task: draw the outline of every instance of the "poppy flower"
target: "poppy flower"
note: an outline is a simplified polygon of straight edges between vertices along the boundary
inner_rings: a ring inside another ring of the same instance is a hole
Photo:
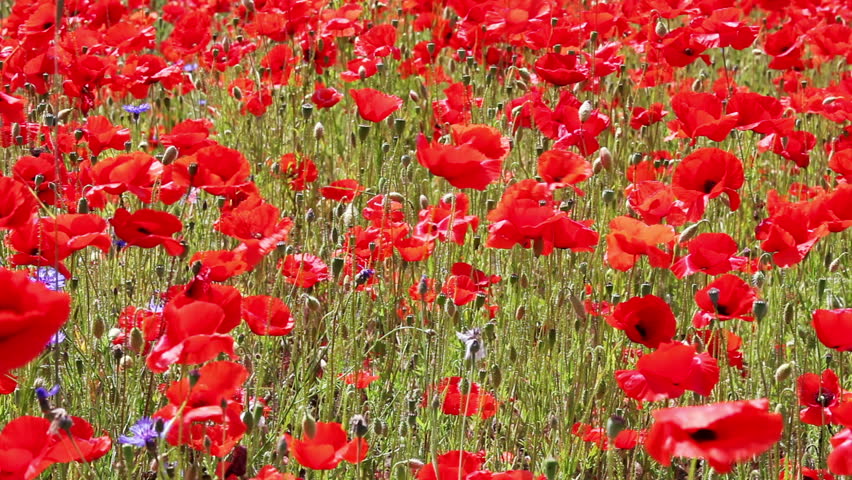
[[[631,111],[630,127],[638,131],[643,126],[649,126],[661,121],[669,112],[665,110],[662,103],[653,103],[647,109],[640,106],[633,107]]]
[[[662,182],[654,180],[644,180],[628,185],[625,190],[628,206],[641,217],[642,221],[649,225],[660,224],[664,221],[669,225],[676,226],[683,225],[686,221],[686,205],[675,197],[671,186]]]
[[[812,324],[821,343],[827,347],[843,352],[846,351],[852,351],[852,308],[843,308],[832,310],[825,310],[821,309],[814,311],[812,318]]]
[[[165,178],[163,188],[178,188],[184,191],[190,187],[197,187],[212,195],[227,196],[235,191],[245,187],[249,183],[250,166],[248,161],[241,152],[218,144],[214,144],[198,150],[191,154],[181,156],[171,165],[166,168],[165,172],[171,175],[170,179],[175,185],[168,185]]]
[[[619,387],[631,398],[641,401],[657,401],[681,397],[687,389],[704,396],[709,396],[721,377],[717,360],[706,352],[698,354],[695,347],[675,342],[662,343],[657,350],[643,355],[638,361],[635,370],[616,370],[615,375]]]
[[[342,94],[332,87],[326,87],[318,83],[311,97],[311,101],[320,109],[331,108],[342,100],[344,94]]]
[[[672,179],[672,188],[676,197],[688,205],[688,220],[696,221],[702,218],[707,205],[707,201],[724,194],[728,197],[728,203],[731,211],[736,211],[740,204],[740,197],[737,192],[744,184],[744,172],[741,160],[729,152],[715,148],[701,148],[691,153],[680,162],[675,169]]]
[[[147,367],[155,372],[165,372],[170,365],[177,364],[188,365],[199,364],[212,359],[223,353],[234,359],[234,339],[226,334],[230,330],[225,322],[224,310],[219,306],[205,301],[194,301],[185,305],[179,306],[174,302],[169,302],[164,310],[165,331],[153,347],[147,358]]]
[[[94,183],[93,188],[89,189],[86,196],[90,201],[90,206],[95,206],[94,198],[96,193],[102,191],[116,196],[128,191],[139,198],[144,203],[152,203],[152,193],[155,182],[162,173],[163,165],[149,154],[142,152],[133,152],[101,160],[89,170]]]
[[[729,365],[740,370],[743,377],[747,375],[742,352],[743,339],[739,336],[728,330],[716,328],[696,331],[696,335],[705,343],[706,351],[715,358],[720,360],[725,357]]]
[[[617,329],[624,331],[630,340],[650,348],[658,348],[660,344],[671,340],[676,330],[676,320],[670,306],[661,298],[653,295],[647,295],[643,297],[634,297],[617,305],[612,314],[606,317],[607,323]]]
[[[362,436],[351,440],[347,440],[347,434],[341,424],[333,422],[316,422],[314,435],[310,436],[306,431],[301,439],[294,438],[289,434],[284,434],[290,452],[298,463],[304,467],[314,470],[331,470],[336,468],[342,460],[355,464],[360,463],[367,455],[369,448],[367,441]]]
[[[668,123],[669,128],[679,137],[691,138],[691,144],[694,144],[698,137],[704,136],[716,142],[722,142],[738,123],[739,113],[724,114],[721,100],[715,94],[707,93],[681,92],[673,96],[671,100],[672,109],[676,115],[676,119]]]
[[[813,373],[805,373],[797,378],[797,393],[799,401],[799,405],[805,407],[800,411],[799,418],[803,423],[820,426],[830,424],[843,423],[843,412],[839,419],[837,415],[839,410],[845,410],[852,413],[852,393],[841,388],[837,375],[830,369],[825,369],[821,375]]]
[[[124,150],[126,142],[130,141],[130,129],[114,125],[104,116],[88,116],[85,124],[82,129],[85,133],[89,149],[94,156],[99,155],[102,151],[109,149]]]
[[[257,295],[253,296],[244,297],[242,301],[242,317],[249,326],[253,333],[260,335],[281,336],[289,334],[294,327],[295,322],[289,308],[281,299],[265,295]]]
[[[687,243],[688,254],[676,260],[670,269],[679,279],[697,272],[702,272],[708,275],[716,275],[739,269],[747,262],[747,258],[734,255],[738,250],[736,242],[728,235],[724,233],[701,233]]]
[[[193,372],[192,379],[187,378],[171,383],[165,393],[169,403],[154,413],[152,418],[160,418],[171,423],[165,438],[171,446],[187,445],[196,450],[218,457],[224,457],[234,448],[248,430],[241,418],[242,405],[232,399],[248,377],[248,371],[241,365],[227,361],[216,361],[208,364]]]
[[[178,149],[180,155],[191,155],[201,149],[216,144],[216,142],[208,137],[213,133],[213,125],[211,121],[206,119],[187,119],[174,126],[169,133],[161,136],[160,141],[165,147],[172,146]]]
[[[479,224],[479,218],[473,215],[468,215],[469,205],[469,200],[466,194],[460,193],[443,197],[437,205],[430,205],[419,212],[419,220],[413,229],[418,237],[433,240],[450,241],[463,246],[468,229],[475,231]]]
[[[650,456],[665,466],[670,466],[672,456],[704,459],[719,473],[731,472],[734,464],[745,461],[768,450],[780,439],[783,428],[783,420],[780,414],[769,412],[769,402],[765,399],[727,402],[695,406],[661,409],[651,412],[655,420],[649,431],[645,446]]]
[[[661,41],[659,45],[660,52],[667,63],[674,67],[685,67],[700,58],[709,65],[709,56],[702,53],[709,47],[705,43],[701,41],[701,36],[691,28],[687,27],[682,27],[673,30],[666,35]]]
[[[270,465],[266,465],[258,471],[257,475],[253,477],[249,478],[249,480],[298,480],[293,474],[289,473],[283,473],[278,471],[274,466]]]
[[[403,100],[397,96],[386,94],[380,91],[368,88],[350,90],[350,94],[355,101],[357,106],[359,115],[365,120],[376,123],[380,122],[385,119],[402,106]]]
[[[827,463],[829,468],[832,473],[840,475],[852,475],[852,428],[845,428],[831,438],[830,442],[833,448],[827,459]]]
[[[306,253],[299,254],[290,254],[280,261],[278,266],[286,282],[302,288],[310,288],[318,283],[330,279],[328,267],[320,258],[314,255]]]
[[[757,297],[753,288],[740,278],[731,274],[725,274],[715,279],[704,288],[695,293],[695,300],[701,310],[695,314],[692,321],[695,328],[703,328],[708,326],[713,319],[721,321],[733,319],[740,319],[746,321],[753,321],[753,305]]]
[[[357,389],[365,389],[372,383],[379,379],[380,375],[374,375],[371,369],[365,366],[365,368],[351,373],[338,375],[348,385],[352,385]]]
[[[5,352],[0,358],[0,375],[25,365],[35,358],[43,351],[45,346],[67,320],[70,312],[70,297],[67,293],[52,291],[40,282],[32,281],[26,272],[16,272],[0,267],[0,350]]]
[[[795,118],[781,118],[785,110],[780,100],[771,96],[766,96],[750,92],[735,92],[728,100],[726,107],[726,113],[739,113],[736,129],[742,130],[751,130],[757,133],[766,134],[784,134],[793,130],[795,123]]]
[[[496,129],[483,125],[458,126],[454,124],[452,131],[455,145],[446,145],[435,142],[429,142],[424,135],[419,134],[416,141],[418,162],[433,174],[444,178],[455,188],[471,188],[482,191],[491,183],[498,179],[502,170],[502,164],[509,151],[508,139],[500,134]]]
[[[25,109],[27,103],[25,99],[13,96],[3,92],[0,92],[0,116],[6,124],[18,123],[22,123],[26,121],[24,113]]]
[[[0,477],[12,479],[31,480],[37,477],[50,466],[57,463],[84,462],[92,462],[106,455],[112,447],[112,441],[108,436],[94,437],[94,429],[86,420],[73,416],[69,417],[72,423],[69,431],[61,430],[52,434],[51,421],[42,417],[22,416],[11,420],[0,432],[0,470]]]
[[[667,268],[671,264],[675,235],[674,228],[668,225],[647,225],[643,222],[628,216],[620,216],[613,219],[609,224],[610,232],[607,236],[607,249],[605,257],[608,264],[616,270],[625,271],[629,270],[633,267],[640,256],[644,255],[648,256],[650,265],[654,267]],[[668,249],[664,250],[656,245],[666,244]]]
[[[576,153],[565,150],[549,150],[542,153],[538,158],[538,173],[542,180],[555,186],[572,185],[582,182],[592,176],[592,165],[583,157]]]
[[[806,168],[810,163],[810,151],[817,145],[817,138],[813,133],[806,131],[793,131],[780,134],[772,133],[768,135],[758,142],[758,151],[762,153],[770,150],[774,153],[782,157],[795,163],[798,168]]]
[[[320,193],[324,198],[344,203],[351,203],[355,197],[364,191],[364,187],[359,184],[357,180],[351,179],[344,179],[331,182],[329,186],[320,188]]]
[[[4,373],[0,372],[0,395],[6,395],[12,393],[17,389],[18,385],[17,381],[17,377],[9,373]]]
[[[588,73],[588,67],[584,65],[577,65],[577,54],[546,53],[537,59],[534,65],[534,69],[535,73],[544,80],[556,86],[563,86],[581,82],[587,79]]]
[[[485,461],[484,452],[479,452],[475,453],[459,450],[447,452],[438,456],[434,461],[426,464],[417,473],[417,480],[462,479],[466,479],[471,474],[480,470]]]
[[[116,236],[125,241],[130,246],[138,246],[142,248],[153,248],[161,244],[169,255],[176,256],[183,253],[184,248],[179,241],[170,237],[184,228],[182,222],[175,216],[166,212],[150,209],[140,209],[131,214],[124,208],[118,208],[109,222],[113,226]]]
[[[310,158],[292,153],[289,153],[282,156],[278,164],[280,175],[284,177],[288,182],[291,190],[296,191],[302,191],[307,189],[307,184],[314,182],[318,176],[318,171],[316,165]]]
[[[34,197],[25,184],[20,181],[13,178],[0,175],[0,191],[5,192],[0,200],[0,230],[13,230],[28,223],[37,210],[37,204]]]
[[[455,376],[445,378],[428,390],[424,395],[424,405],[430,400],[430,396],[436,394],[441,397],[443,413],[449,415],[473,416],[478,414],[484,419],[490,418],[496,414],[499,404],[491,393],[484,392],[479,385],[473,382],[469,383],[467,393],[462,393],[461,388],[462,377]]]
[[[801,209],[791,205],[780,209],[771,216],[760,223],[755,230],[755,235],[758,240],[763,240],[759,247],[766,252],[773,253],[773,260],[779,267],[787,267],[801,262],[807,255],[819,239],[829,234],[828,228],[825,224],[811,226],[806,213]]]

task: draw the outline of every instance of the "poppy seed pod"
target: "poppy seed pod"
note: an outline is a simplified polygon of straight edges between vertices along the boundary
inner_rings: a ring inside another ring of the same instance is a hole
[[[543,461],[543,465],[545,473],[546,480],[555,480],[558,472],[559,467],[558,463],[556,459],[552,457],[548,457]]]
[[[767,302],[762,300],[754,301],[753,309],[756,321],[760,321],[765,317],[768,312],[768,306]]]

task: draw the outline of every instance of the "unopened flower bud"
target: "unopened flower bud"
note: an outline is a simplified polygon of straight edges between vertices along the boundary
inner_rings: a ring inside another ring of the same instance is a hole
[[[593,106],[591,102],[587,100],[583,102],[583,103],[578,110],[578,113],[580,121],[583,122],[587,121],[590,117],[593,111]]]

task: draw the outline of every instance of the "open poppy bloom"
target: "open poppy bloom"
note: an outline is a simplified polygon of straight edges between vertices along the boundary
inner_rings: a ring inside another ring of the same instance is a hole
[[[55,463],[92,462],[106,455],[112,447],[110,436],[94,437],[94,428],[85,420],[78,417],[68,417],[73,422],[68,432],[61,429],[53,434],[50,420],[44,418],[31,416],[21,416],[9,422],[0,432],[0,478],[15,480],[33,480],[49,467]]]
[[[538,159],[538,173],[542,180],[556,187],[572,186],[587,179],[592,176],[592,165],[583,157],[577,153],[566,150],[557,149],[543,152]],[[580,190],[574,187],[578,194],[582,195]]]
[[[444,178],[455,188],[471,188],[482,191],[491,183],[499,178],[503,162],[510,150],[509,139],[501,135],[499,131],[489,125],[473,125],[453,125],[451,129],[454,145],[445,145],[434,141],[430,142],[423,134],[418,135],[416,142],[418,162],[434,175]]]
[[[819,375],[812,373],[805,373],[797,378],[797,392],[799,400],[799,405],[805,407],[800,412],[800,420],[804,423],[820,426],[830,424],[842,423],[847,420],[843,417],[845,413],[852,413],[852,393],[842,389],[837,376],[832,369],[826,369]],[[836,415],[840,409],[840,418]],[[847,419],[852,421],[852,415]]]
[[[648,453],[664,466],[670,466],[672,456],[704,459],[719,473],[731,472],[734,464],[748,460],[766,451],[780,439],[783,428],[783,420],[780,414],[769,412],[769,402],[765,399],[727,402],[696,406],[660,409],[652,412],[655,422],[650,429],[645,444]]]
[[[359,115],[365,120],[376,123],[385,119],[402,106],[403,100],[399,97],[387,94],[377,90],[368,88],[350,90],[350,94],[356,102]]]
[[[150,209],[140,209],[131,214],[126,208],[119,208],[109,222],[114,228],[116,236],[127,242],[127,246],[138,246],[142,248],[153,248],[161,244],[169,255],[176,256],[183,253],[185,247],[177,240],[171,236],[183,229],[183,223],[175,216],[166,212]]]
[[[253,333],[260,335],[281,336],[286,335],[291,332],[295,325],[295,322],[289,308],[281,299],[265,295],[256,295],[252,296],[244,297],[242,301],[242,317],[249,326]]]
[[[439,455],[435,461],[427,464],[420,469],[417,473],[417,480],[467,479],[469,475],[480,470],[485,461],[484,451],[475,453],[459,450],[455,450]]]
[[[302,288],[309,288],[320,282],[330,279],[328,267],[320,258],[314,255],[306,253],[288,255],[279,262],[278,266],[286,282]]]
[[[362,436],[351,440],[347,440],[347,433],[339,422],[316,422],[315,426],[316,430],[312,437],[305,433],[301,439],[294,438],[289,434],[283,434],[292,455],[302,466],[315,470],[331,470],[336,468],[342,460],[355,464],[360,463],[367,455],[369,448],[367,441]]]
[[[852,351],[852,308],[840,308],[842,309],[827,310],[821,309],[814,311],[812,318],[812,324],[821,343],[827,347],[843,352],[848,351]]]
[[[719,380],[719,369],[717,360],[707,353],[697,353],[695,347],[675,342],[661,344],[656,351],[643,355],[637,363],[636,370],[617,370],[615,376],[619,387],[631,398],[641,401],[657,401],[680,397],[687,389],[708,397]]]
[[[677,118],[668,123],[669,128],[674,132],[676,137],[691,138],[691,144],[695,144],[698,137],[704,136],[716,142],[722,142],[737,124],[739,113],[724,114],[721,100],[715,94],[709,93],[682,92],[673,96],[671,100],[672,109],[675,113]]]
[[[714,319],[722,321],[733,319],[740,319],[746,321],[754,321],[752,313],[754,302],[757,298],[755,290],[743,280],[733,274],[726,274],[719,277],[695,294],[695,300],[701,310],[693,316],[693,325],[697,328],[704,328]]]
[[[172,446],[187,445],[194,449],[218,457],[224,457],[233,449],[248,429],[240,417],[244,406],[232,399],[248,377],[248,371],[241,365],[227,361],[219,361],[208,364],[191,374],[194,378],[192,382],[187,378],[171,383],[165,394],[170,402],[151,416],[172,422],[166,433],[166,439]]]
[[[717,275],[741,268],[747,261],[746,257],[734,255],[738,249],[736,242],[728,235],[724,233],[701,233],[687,243],[688,254],[676,260],[670,269],[679,279],[697,272],[702,272],[708,275]]]
[[[26,272],[16,272],[0,267],[0,351],[4,352],[0,357],[0,376],[25,365],[35,358],[44,350],[45,346],[69,317],[71,300],[69,294],[49,290],[42,282],[32,281]]]
[[[762,221],[755,230],[755,235],[758,240],[762,240],[760,247],[764,251],[773,253],[773,260],[779,267],[789,267],[802,261],[814,246],[818,240],[830,233],[826,224],[811,225],[805,212],[793,204],[785,205],[768,218]]]
[[[587,79],[589,71],[588,65],[577,65],[577,54],[546,53],[537,59],[534,65],[534,71],[544,80],[557,86],[563,86],[581,82]]]
[[[829,455],[827,461],[828,466],[831,472],[840,475],[852,475],[852,428],[845,428],[831,438],[832,451]]]
[[[666,225],[648,225],[641,221],[628,216],[620,216],[613,219],[609,224],[610,232],[607,236],[607,244],[606,261],[612,268],[622,271],[630,270],[642,255],[648,256],[651,267],[668,268],[671,264],[675,235],[673,227]],[[658,244],[665,244],[666,250],[660,248]]]
[[[0,191],[5,192],[0,200],[0,231],[5,230],[11,230],[17,228],[26,224],[36,212],[37,208],[36,202],[26,185],[22,182],[16,179],[0,175]]]
[[[419,220],[415,227],[415,232],[418,237],[431,240],[450,241],[463,246],[468,229],[475,231],[479,224],[479,218],[473,215],[468,215],[469,205],[469,200],[466,194],[459,193],[454,195],[442,198],[437,205],[430,205],[419,212]]]
[[[650,348],[658,348],[661,343],[670,341],[676,332],[676,320],[670,306],[661,298],[653,295],[647,295],[643,297],[634,297],[617,305],[612,314],[606,317],[607,323],[617,329],[624,331],[630,340]]]
[[[449,415],[473,416],[479,414],[484,420],[495,415],[499,404],[491,393],[483,392],[480,386],[474,382],[470,382],[468,393],[462,393],[460,388],[462,377],[455,376],[445,378],[424,394],[424,406],[428,401],[431,394],[441,395],[442,401],[442,413]]]
[[[728,197],[728,201],[731,211],[739,210],[740,198],[737,190],[743,186],[744,180],[744,172],[741,160],[729,152],[715,148],[701,148],[691,153],[678,164],[673,174],[672,181],[673,191],[677,198],[685,202],[688,207],[688,220],[695,221],[701,219],[706,209],[707,201],[724,194]]]

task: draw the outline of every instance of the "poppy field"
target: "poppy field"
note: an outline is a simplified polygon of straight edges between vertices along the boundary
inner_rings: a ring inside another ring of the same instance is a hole
[[[852,314],[849,279],[852,213],[852,19],[846,0],[8,0],[0,3],[0,479],[68,479],[377,480],[852,479]]]

